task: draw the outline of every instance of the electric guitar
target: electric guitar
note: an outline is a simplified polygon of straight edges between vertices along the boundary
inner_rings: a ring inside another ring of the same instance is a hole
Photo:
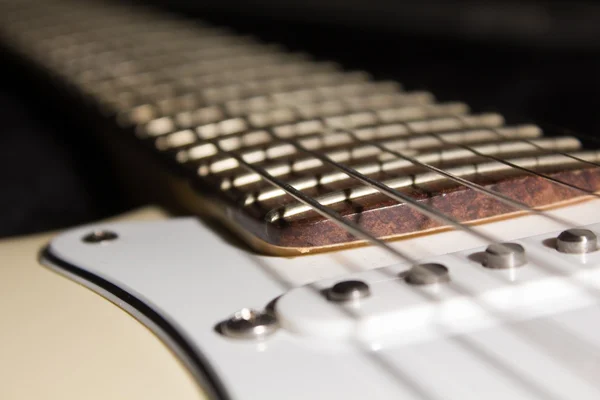
[[[136,194],[160,205],[122,218],[35,237],[4,241],[0,246],[4,262],[0,274],[2,330],[0,398],[363,399],[597,399],[600,395],[600,254],[596,238],[600,228],[600,152],[584,148],[575,135],[547,136],[538,125],[510,125],[497,113],[476,114],[462,102],[438,102],[432,93],[404,91],[399,83],[373,80],[367,73],[347,71],[333,63],[323,62],[210,25],[136,6],[62,0],[0,2],[1,41],[35,78],[53,84],[58,96],[87,118]]]

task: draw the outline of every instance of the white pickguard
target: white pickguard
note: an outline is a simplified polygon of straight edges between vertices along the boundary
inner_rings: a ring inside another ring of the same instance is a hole
[[[97,225],[75,229],[56,238],[50,245],[50,253],[58,260],[45,262],[101,293],[139,317],[166,340],[201,376],[188,353],[193,352],[211,368],[222,389],[219,394],[238,399],[460,399],[600,399],[600,252],[579,256],[561,254],[543,243],[566,228],[542,217],[529,216],[478,226],[501,241],[520,240],[531,260],[528,264],[511,272],[487,269],[468,257],[485,249],[485,244],[466,233],[455,231],[417,237],[392,244],[417,259],[444,263],[450,270],[451,284],[434,289],[411,287],[395,276],[408,266],[374,246],[294,258],[281,258],[257,255],[219,235],[194,217],[160,222]],[[280,294],[277,309],[282,328],[262,342],[225,338],[214,327],[242,307],[261,309]],[[372,296],[353,309],[353,319],[318,293],[338,281],[358,277],[371,285]],[[595,200],[551,212],[577,226],[585,226],[600,234],[600,201]],[[125,291],[159,314],[181,337],[177,339],[135,306],[116,298],[101,282],[88,280],[87,272]],[[81,242],[81,237],[93,229],[108,229],[118,233],[119,240],[100,245]]]

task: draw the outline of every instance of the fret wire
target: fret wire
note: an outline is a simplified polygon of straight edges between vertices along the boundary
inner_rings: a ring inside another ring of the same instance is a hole
[[[491,119],[497,115],[494,114],[480,114],[465,116],[465,120],[471,121],[466,128],[462,122],[456,126],[441,129],[437,128],[431,130],[453,133],[465,128],[469,129],[484,130],[492,128],[496,122],[492,123]],[[360,131],[367,129],[384,128],[407,125],[403,129],[407,131],[401,135],[385,135],[381,136],[381,140],[398,140],[407,139],[411,130],[406,128],[412,125],[428,121],[428,119],[416,119],[409,122],[399,122],[388,124],[379,124],[368,127],[355,128]],[[216,140],[224,140],[236,138],[243,139],[244,136],[251,134],[263,133],[267,135],[265,129],[252,129],[225,135],[221,135],[201,140],[193,143],[191,148],[213,142]],[[303,121],[292,124],[286,124],[271,128],[278,134],[277,130],[288,126],[302,124],[309,122],[314,122],[319,124],[319,129],[311,130],[310,133],[297,133],[289,136],[296,137],[309,138],[315,136],[322,136],[321,130],[326,129],[320,119],[315,118],[305,121]],[[430,119],[434,121],[450,121],[453,119],[443,116]],[[221,109],[222,120],[226,120],[231,116]],[[228,150],[236,150],[243,149],[246,145],[240,144],[240,145]],[[423,132],[419,132],[416,136],[425,136]],[[263,140],[258,144],[267,143],[267,140]],[[186,151],[190,149],[180,149],[180,151]],[[177,131],[170,134],[171,135],[181,131]],[[376,132],[372,135],[379,136]],[[166,138],[169,135],[162,137]]]
[[[297,95],[302,92],[309,92],[319,100],[325,101],[337,99],[346,95],[348,90],[367,95],[377,93],[382,90],[385,93],[401,93],[401,85],[386,81],[382,82],[347,80],[344,81],[332,82],[324,86],[313,86],[301,89],[287,89],[266,93],[259,95],[254,94],[247,96],[241,96],[235,99],[227,100],[223,102],[211,102],[203,101],[201,108],[218,107],[221,114],[226,114],[233,118],[238,118],[237,113],[231,113],[226,105],[231,102],[239,102],[248,101],[260,97],[268,97],[282,106],[289,105],[288,101],[284,101],[276,98],[287,95],[292,96]],[[160,112],[156,113],[158,108],[154,101],[147,101],[123,112],[129,115],[137,108],[142,107],[150,107],[154,109],[152,118],[141,122],[137,129],[140,137],[154,136],[145,133],[146,126],[153,121],[165,117],[170,118],[175,120],[181,112],[175,115],[164,115]],[[215,136],[215,138],[223,138],[231,136],[230,134],[224,134],[220,133]],[[194,123],[195,127],[193,129],[195,130],[209,123]],[[323,87],[331,89],[334,93],[322,93]],[[119,119],[125,124],[130,117],[122,116]],[[187,95],[198,95],[193,90]],[[177,129],[190,129],[192,128],[183,126]],[[189,109],[182,112],[194,112]],[[201,138],[202,140],[213,139],[213,138]],[[359,72],[346,72],[349,74]]]
[[[321,141],[318,146],[310,146],[311,150],[321,149],[327,155],[331,157],[342,152],[348,153],[347,159],[357,160],[371,156],[375,156],[382,153],[380,151],[373,155],[368,149],[373,146],[369,144],[358,148],[353,148],[348,145],[352,143],[342,143],[342,147],[329,146]],[[265,150],[261,148],[254,150],[246,151],[241,154],[246,157],[252,154],[261,154],[256,160],[251,162],[275,161],[279,159],[285,159],[285,155],[298,154],[296,149],[290,154],[282,154],[279,156],[269,156],[269,150],[275,149],[283,143],[287,143],[282,138],[280,143],[275,144]],[[413,147],[410,147],[411,138],[381,138],[390,146],[397,145],[403,143],[406,150],[418,150]],[[215,170],[216,163],[224,163],[229,158],[212,160],[206,164],[211,169],[213,173],[220,173],[235,169],[235,165],[229,165],[227,168],[223,167]],[[300,143],[313,138],[319,138],[328,137],[321,134],[317,133],[297,139]],[[305,162],[313,158],[300,158],[294,161],[294,165],[298,163]],[[430,146],[421,146],[419,150],[430,149]],[[442,135],[451,135],[457,132],[449,132]],[[359,150],[363,151],[363,154],[354,154]],[[296,170],[295,166],[291,166],[292,169]],[[344,131],[343,134],[348,136]],[[196,158],[198,161],[200,158]]]
[[[204,141],[198,142],[187,149],[183,150],[179,150],[177,157],[180,162],[198,160],[212,156],[210,152],[204,156],[189,158],[189,152],[195,148],[209,144],[213,144],[217,141],[227,139],[216,137]],[[323,130],[329,132],[333,132],[334,127],[329,129],[322,123],[320,118],[310,120],[320,122],[320,129],[309,134],[305,135],[293,135],[300,140],[308,139],[312,137],[324,137]],[[484,114],[482,115],[464,117],[467,118],[480,120],[481,126],[467,128],[484,131],[493,135],[493,131],[488,131],[489,121],[484,121],[489,115]],[[408,135],[404,134],[400,137],[396,136],[382,137],[379,139],[391,142],[408,142],[415,139]],[[247,134],[260,132],[269,135],[266,128],[255,131],[246,131],[235,133],[226,137],[228,138],[240,138]],[[389,125],[382,126],[401,126],[405,124],[420,123],[428,120],[426,119],[419,119],[404,123],[396,123]],[[461,130],[442,133],[442,135],[450,135],[462,132]],[[277,132],[277,128],[271,128],[280,139],[283,135]],[[206,166],[212,168],[213,162],[219,162],[224,160],[213,160]],[[228,150],[235,150],[242,149],[245,147],[240,145]],[[426,137],[425,133],[420,132],[416,135],[422,138]],[[159,148],[163,147],[162,140],[156,143]],[[445,120],[445,117],[440,117],[435,120]],[[233,169],[233,164],[226,169],[228,170]],[[338,151],[332,148],[331,152]],[[223,172],[226,170],[220,169],[219,172]],[[170,135],[178,134],[180,131]],[[407,129],[407,134],[411,131]]]
[[[412,165],[401,165],[394,167],[393,166],[398,160],[398,158],[388,159],[383,160],[380,155],[379,160],[371,162],[356,165],[354,169],[364,169],[375,172],[383,172],[388,173],[393,171],[396,174],[407,168],[414,166]],[[424,152],[415,156],[418,160],[435,158],[437,162],[458,162],[460,157],[447,158],[449,153],[453,150],[441,150]],[[242,188],[246,185],[258,182],[260,178],[258,176],[253,177],[251,172],[246,174],[239,174],[227,179],[233,187]],[[328,183],[341,181],[348,178],[340,176],[339,172],[324,172],[315,183],[316,185],[324,181]],[[530,151],[530,148],[513,148],[505,150],[497,150],[498,154],[502,154],[506,152],[511,154]],[[290,183],[295,186],[295,184],[312,178],[302,177],[291,181]],[[477,148],[484,148],[494,144],[484,143],[475,147]],[[522,143],[518,139],[503,143],[515,144]],[[269,191],[269,189],[259,189],[257,193],[260,196],[265,191]],[[540,142],[555,141],[556,139],[539,139]],[[280,163],[275,165],[281,168],[286,164]],[[271,168],[278,168],[273,166],[266,166],[267,171]],[[287,173],[283,172],[278,175],[284,175]],[[291,171],[291,168],[285,168]]]
[[[497,239],[475,230],[444,214],[424,204],[420,203],[408,196],[351,168],[339,163],[324,155],[306,148],[295,139],[287,139],[279,137],[272,129],[266,129],[267,133],[277,140],[290,144],[296,148],[344,172],[365,184],[375,188],[389,197],[406,204],[416,209],[423,214],[475,236],[489,243],[496,243]],[[271,175],[263,169],[247,162],[240,156],[232,152],[225,152],[218,143],[212,143],[221,151],[232,156],[242,165],[260,175],[266,180],[272,184],[279,187],[298,200],[308,205],[317,212],[338,222],[342,221],[339,215],[322,205],[312,197],[306,195],[301,191]],[[346,227],[353,229],[349,232],[353,234],[365,235],[366,232],[357,225],[353,224]],[[369,239],[388,248],[392,248],[380,240],[367,233]],[[369,141],[365,143],[374,144]],[[572,225],[567,222],[567,226]]]

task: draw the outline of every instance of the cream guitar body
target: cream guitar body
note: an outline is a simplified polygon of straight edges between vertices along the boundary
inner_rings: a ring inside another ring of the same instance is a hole
[[[39,262],[40,252],[56,234],[49,233],[20,238],[6,239],[0,242],[0,288],[2,300],[0,304],[1,331],[0,336],[0,398],[7,400],[18,399],[175,399],[196,400],[205,399],[202,390],[174,355],[155,335],[124,311],[96,294],[42,266]],[[167,216],[157,208],[146,208],[114,219],[120,221],[160,220]]]

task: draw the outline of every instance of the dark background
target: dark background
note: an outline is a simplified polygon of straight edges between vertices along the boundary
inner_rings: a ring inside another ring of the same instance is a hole
[[[381,0],[321,1],[222,0],[218,2],[178,0],[167,3],[170,12],[176,11],[190,18],[200,17],[218,24],[231,26],[243,33],[252,33],[268,41],[283,43],[290,49],[311,52],[318,58],[338,61],[350,69],[365,69],[378,78],[399,80],[409,89],[431,90],[442,100],[462,100],[478,111],[499,111],[515,122],[533,121],[557,125],[594,136],[600,127],[598,112],[600,108],[600,7],[593,2],[563,1],[498,1],[478,2],[464,1],[444,2],[422,1],[415,5]],[[115,183],[116,171],[112,170],[105,155],[100,152],[89,134],[90,126],[76,118],[78,111],[76,104],[66,109],[56,107],[56,97],[36,83],[16,64],[0,53],[4,61],[0,76],[0,237],[30,233],[64,227],[104,217],[136,207]]]

